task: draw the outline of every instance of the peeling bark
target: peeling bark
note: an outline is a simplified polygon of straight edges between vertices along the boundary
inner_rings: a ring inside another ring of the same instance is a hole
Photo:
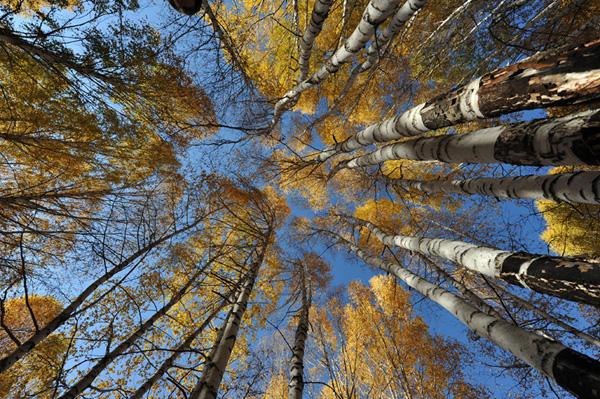
[[[427,102],[409,109],[401,114],[374,125],[370,126],[344,141],[323,150],[316,159],[322,162],[339,153],[350,152],[363,146],[377,142],[386,142],[469,121],[504,115],[517,111],[555,106],[576,104],[600,98],[600,38],[582,45],[571,45],[539,53],[516,64],[500,68],[473,81]]]
[[[469,328],[473,333],[490,341],[528,364],[546,376],[554,380],[562,387],[568,391],[583,398],[596,398],[600,390],[600,362],[568,348],[556,341],[550,340],[532,332],[527,331],[481,311],[450,292],[420,277],[397,264],[370,256],[353,244],[334,233],[322,231],[336,240],[370,265],[395,275],[410,287],[443,307]]]
[[[342,168],[351,168],[377,165],[385,161],[402,159],[420,161],[440,161],[450,163],[506,163],[516,165],[539,166],[586,165],[600,165],[600,111],[595,110],[559,118],[550,118],[484,129],[466,133],[417,138],[385,146],[379,150],[347,161],[340,162],[331,172],[330,177]]]
[[[560,202],[565,202],[595,204],[600,204],[600,172],[577,172],[571,173],[548,175],[532,175],[498,178],[475,178],[460,180],[445,180],[423,181],[404,179],[393,179],[383,176],[377,177],[388,184],[398,187],[419,190],[430,194],[442,192],[453,194],[470,195],[474,194],[507,198],[543,200],[550,200]]]
[[[385,233],[372,223],[353,217],[346,217],[357,225],[366,227],[384,244],[388,246],[394,246],[426,255],[439,257],[488,276],[501,279],[509,283],[541,293],[572,301],[600,306],[600,264],[588,262],[567,258],[538,255],[521,252],[514,252],[479,246],[462,241],[447,239],[434,239],[397,235],[393,236]]]

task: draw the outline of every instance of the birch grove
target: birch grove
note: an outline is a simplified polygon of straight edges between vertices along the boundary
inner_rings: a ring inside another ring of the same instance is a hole
[[[599,2],[592,0],[487,1],[367,0],[266,0],[70,1],[5,1],[0,18],[0,127],[0,276],[0,397],[57,398],[167,397],[206,398],[473,398],[521,396],[593,398],[600,392],[599,342],[597,308],[600,304],[600,78]]]
[[[416,275],[396,264],[373,257],[366,254],[356,246],[340,237],[336,236],[338,241],[352,250],[355,254],[366,262],[385,271],[393,273],[408,285],[443,307],[471,329],[476,334],[491,341],[520,358],[536,369],[555,381],[569,391],[583,397],[593,397],[597,391],[598,378],[597,374],[599,369],[598,362],[561,345],[560,343],[546,339],[534,333],[528,332],[487,314],[466,303],[462,299]]]

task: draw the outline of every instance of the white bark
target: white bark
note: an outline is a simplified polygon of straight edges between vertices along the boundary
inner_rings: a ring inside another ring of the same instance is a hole
[[[588,135],[583,134],[583,130],[590,130],[600,116],[600,111],[590,111],[561,118],[546,119],[489,128],[466,133],[413,139],[388,145],[374,152],[340,163],[339,167],[353,168],[361,166],[377,165],[386,161],[402,159],[420,161],[434,160],[451,163],[507,163],[519,165],[546,166],[573,165],[591,165],[600,164],[600,156],[595,152],[594,143],[599,137],[597,130]]]
[[[577,103],[600,97],[600,69],[597,64],[600,57],[600,40],[596,40],[581,46],[567,47],[540,53],[513,65],[500,68],[428,102],[415,106],[392,118],[366,128],[342,142],[328,147],[317,155],[316,160],[322,162],[339,153],[350,152],[367,145],[378,142],[382,143],[420,134],[443,127],[455,125],[463,122],[504,115],[522,110]]]
[[[423,181],[403,179],[380,178],[387,183],[394,186],[419,190],[428,193],[435,193],[442,192],[454,194],[469,195],[475,194],[499,197],[521,199],[547,200],[577,203],[600,204],[600,172],[578,172],[550,175],[532,175],[498,178],[475,178],[460,180],[445,180]]]
[[[566,331],[580,338],[585,340],[591,344],[595,346],[600,348],[600,341],[586,333],[564,322],[557,318],[540,308],[527,301],[522,299],[506,290],[501,287],[496,287],[497,290],[499,290],[509,297],[514,301],[518,303],[525,308],[531,311],[536,313],[545,319],[553,323],[562,328]]]
[[[330,234],[365,262],[384,271],[392,273],[412,288],[443,307],[469,328],[472,332],[481,337],[485,338],[514,355],[545,375],[554,379],[552,367],[554,358],[558,353],[567,348],[563,345],[522,329],[481,311],[450,292],[425,280],[397,264],[370,256],[359,248],[348,241],[334,234]]]
[[[446,281],[456,288],[459,293],[465,298],[469,300],[485,313],[501,319],[503,318],[496,310],[463,284],[455,279],[441,267],[422,254],[416,254],[422,260]]]
[[[337,50],[329,61],[308,79],[303,81],[298,84],[283,97],[275,106],[273,119],[271,123],[271,127],[275,126],[288,105],[303,92],[319,84],[323,81],[330,75],[335,73],[359,51],[364,47],[374,34],[377,27],[387,19],[395,10],[401,0],[371,0],[367,6],[357,27],[346,41],[343,47]]]
[[[328,15],[331,6],[334,0],[317,0],[316,2],[311,16],[310,23],[307,27],[301,42],[301,51],[299,63],[299,66],[301,73],[298,81],[304,81],[307,77],[309,73],[309,64],[311,53],[311,51],[314,41],[321,31],[323,23]]]
[[[190,394],[188,399],[216,399],[222,378],[235,344],[242,318],[248,306],[249,298],[251,294],[260,268],[263,262],[272,233],[272,229],[270,227],[264,238],[264,243],[261,250],[256,259],[252,262],[248,276],[236,301],[227,319],[221,335],[206,362],[200,379]]]
[[[397,33],[404,24],[418,11],[424,6],[427,0],[409,0],[396,12],[384,30],[380,33],[376,39],[367,50],[368,56],[367,60],[361,65],[360,70],[361,73],[371,68],[380,54],[380,52],[390,41]]]
[[[366,221],[353,218],[361,225],[366,227],[384,244],[390,246],[394,246],[426,255],[440,257],[449,261],[455,262],[464,267],[491,277],[500,278],[502,261],[514,253],[511,252],[479,246],[462,241],[447,239],[430,239],[426,238],[397,235],[388,235],[372,223]]]
[[[518,252],[506,251],[480,246],[457,240],[445,239],[435,239],[398,235],[388,235],[372,223],[353,217],[345,217],[357,225],[364,226],[384,244],[388,246],[394,246],[426,255],[440,257],[487,276],[498,278],[515,285],[544,294],[558,297],[569,300],[595,305],[600,305],[600,265],[575,259],[540,255]]]
[[[475,334],[490,341],[536,369],[544,375],[554,380],[565,389],[582,397],[596,397],[598,391],[600,375],[600,364],[594,360],[570,349],[558,342],[550,340],[535,333],[527,331],[481,311],[450,292],[420,277],[397,264],[370,256],[355,245],[336,234],[324,231],[328,235],[335,239],[367,263],[384,271],[394,274],[406,284],[426,297],[442,306],[464,324]]]

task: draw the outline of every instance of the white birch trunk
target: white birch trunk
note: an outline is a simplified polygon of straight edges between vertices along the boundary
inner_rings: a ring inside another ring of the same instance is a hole
[[[585,102],[600,97],[600,39],[578,46],[570,46],[539,53],[518,63],[498,69],[430,101],[411,108],[397,116],[368,127],[340,143],[328,147],[319,153],[316,159],[321,162],[339,153],[350,152],[367,145],[377,142],[387,142],[468,121],[504,115],[517,111]]]
[[[386,27],[378,36],[375,41],[371,44],[367,50],[368,56],[367,60],[360,66],[360,73],[364,72],[372,67],[380,54],[380,52],[398,32],[403,25],[418,11],[424,6],[427,0],[408,0],[394,15]]]
[[[600,172],[577,172],[549,175],[532,175],[498,178],[475,178],[460,180],[445,180],[423,181],[404,179],[394,179],[383,177],[378,178],[393,186],[418,190],[431,194],[441,192],[453,194],[470,195],[474,194],[498,197],[520,199],[548,200],[577,203],[600,204]]]
[[[304,81],[307,77],[309,73],[309,64],[311,55],[311,51],[314,41],[321,31],[324,22],[327,17],[330,8],[334,0],[316,0],[310,21],[302,38],[301,45],[301,50],[299,64],[300,71],[301,73],[299,79],[300,82]]]
[[[248,305],[249,298],[251,294],[260,268],[263,262],[272,233],[270,228],[264,238],[264,243],[260,253],[257,258],[252,264],[246,281],[227,319],[221,335],[206,361],[203,369],[202,376],[190,394],[188,399],[216,399],[223,376],[236,341],[242,318]]]
[[[308,79],[303,81],[298,84],[283,97],[275,106],[273,119],[271,123],[271,128],[275,126],[288,105],[303,92],[319,84],[323,81],[330,75],[336,73],[342,65],[351,60],[354,55],[364,47],[374,34],[377,27],[387,19],[395,10],[401,0],[371,0],[367,6],[358,25],[346,42],[343,47],[337,50],[329,61]]]
[[[207,265],[193,275],[183,287],[178,290],[164,306],[147,320],[128,338],[98,361],[83,377],[58,399],[73,399],[77,396],[82,393],[91,385],[95,378],[111,364],[115,360],[124,353],[146,332],[151,328],[158,319],[164,315],[177,303],[181,300],[191,286],[195,283],[197,279],[205,270]]]
[[[444,135],[413,139],[385,146],[379,150],[341,163],[334,169],[334,174],[340,167],[352,168],[376,165],[390,160],[439,161],[450,163],[505,163],[517,165],[540,166],[585,165],[600,165],[600,111],[595,110],[559,118],[551,118],[489,128],[461,134]]]
[[[309,325],[309,311],[311,304],[311,298],[312,294],[308,292],[311,288],[307,288],[307,284],[304,265],[301,265],[301,292],[302,303],[297,328],[295,333],[294,344],[292,350],[292,355],[290,363],[290,380],[288,394],[288,399],[302,399],[303,395],[304,384],[303,373],[305,342],[307,338]]]
[[[358,225],[366,227],[384,244],[388,246],[394,246],[425,255],[436,256],[458,264],[469,269],[488,276],[501,279],[512,284],[541,293],[558,297],[569,300],[595,305],[600,305],[600,264],[562,258],[531,254],[520,252],[505,251],[492,248],[479,246],[458,240],[444,239],[431,239],[419,237],[396,235],[388,235],[372,223],[353,217],[347,217]]]
[[[43,328],[38,331],[29,339],[4,358],[0,360],[0,373],[4,372],[38,344],[68,320],[69,320],[77,309],[98,287],[112,277],[126,268],[137,259],[143,256],[156,247],[167,240],[176,236],[181,233],[191,229],[200,223],[200,219],[193,224],[184,228],[175,231],[163,237],[138,251],[129,257],[92,283],[73,301],[68,306]],[[113,289],[112,287],[109,292]]]
[[[441,267],[426,257],[425,255],[418,253],[417,256],[436,272],[440,276],[454,287],[465,298],[469,300],[484,312],[497,318],[502,319],[502,316],[491,306],[460,282],[455,279]]]
[[[586,333],[562,321],[540,308],[500,287],[495,287],[495,289],[499,290],[523,307],[539,315],[550,322],[560,327],[566,331],[586,341],[595,346],[600,348],[600,341]]]
[[[261,262],[256,261],[251,266],[250,274],[245,282],[222,331],[221,338],[214,349],[214,352],[206,360],[202,375],[200,380],[190,394],[189,399],[216,399],[223,375],[234,347],[241,322],[243,316],[247,307],[250,295],[252,291]]]
[[[397,264],[373,257],[368,255],[359,248],[336,234],[326,232],[368,264],[395,275],[410,287],[443,307],[469,328],[473,333],[490,341],[528,364],[546,376],[554,380],[565,389],[575,394],[586,398],[597,397],[596,393],[600,391],[600,363],[561,344],[520,328],[481,311],[450,292],[420,277]]]

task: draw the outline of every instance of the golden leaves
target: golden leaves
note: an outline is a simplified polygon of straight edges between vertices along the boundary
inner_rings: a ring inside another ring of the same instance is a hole
[[[545,200],[538,200],[536,205],[547,225],[540,238],[546,242],[554,252],[560,255],[585,255],[589,257],[600,256],[600,205],[557,202]],[[550,173],[555,174],[581,170],[594,171],[600,170],[596,167],[557,167],[550,170]]]
[[[37,345],[35,349],[23,358],[19,363],[0,375],[0,397],[26,397],[34,393],[43,392],[38,398],[48,398],[52,396],[50,391],[46,389],[54,380],[55,375],[61,364],[62,357],[67,347],[67,343],[62,334],[53,334]],[[62,309],[62,304],[53,297],[37,295],[30,295],[26,298],[22,297],[10,299],[4,303],[4,324],[20,342],[24,342],[36,332],[36,324],[41,329],[56,316]],[[16,343],[12,340],[4,329],[0,329],[0,356],[4,357],[17,347]]]

